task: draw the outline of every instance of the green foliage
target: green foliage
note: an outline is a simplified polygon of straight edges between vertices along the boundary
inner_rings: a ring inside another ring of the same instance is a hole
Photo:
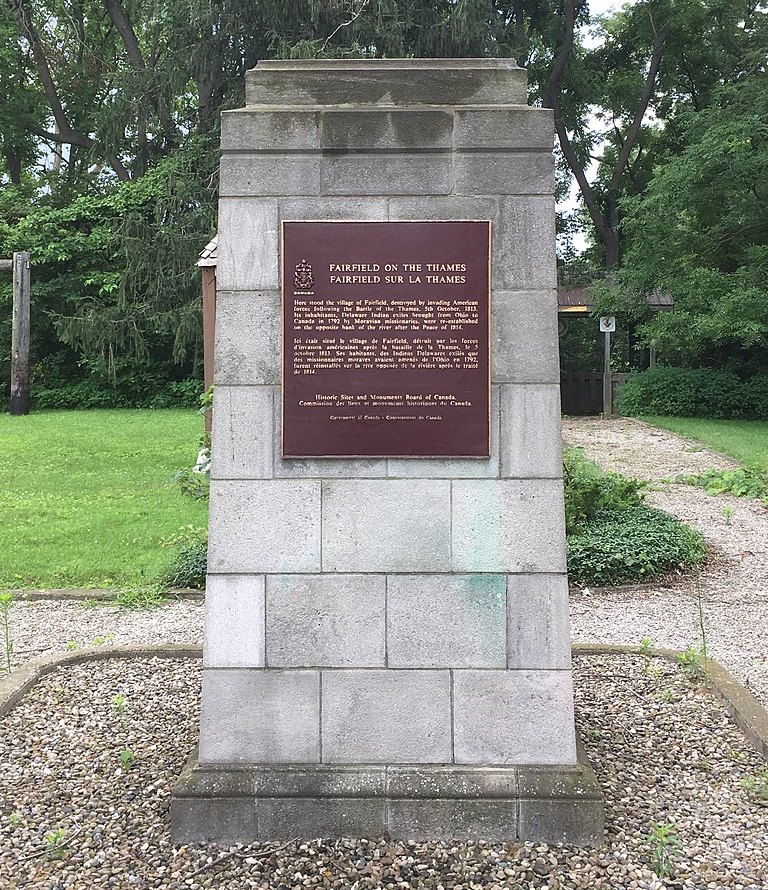
[[[590,521],[580,532],[570,535],[567,541],[568,569],[571,580],[581,585],[612,585],[652,580],[674,569],[694,566],[702,561],[706,554],[706,548],[701,535],[669,515],[645,505],[641,504],[618,511],[607,512]]]
[[[754,776],[748,776],[741,780],[740,785],[747,793],[751,800],[761,805],[768,806],[768,770],[762,770]]]
[[[207,537],[194,536],[194,538],[181,545],[178,550],[173,563],[163,579],[164,583],[169,587],[199,589],[204,589],[207,566]]]
[[[586,459],[582,449],[569,449],[564,455],[564,477],[566,528],[568,534],[574,534],[582,531],[587,523],[604,513],[623,510],[641,504],[641,493],[646,484],[636,479],[630,479],[616,473],[604,473],[594,461]]]
[[[764,170],[768,168],[768,76],[764,71],[740,75],[738,81],[713,88],[710,107],[683,112],[675,128],[678,142],[673,154],[657,167],[645,195],[624,201],[624,226],[629,242],[620,279],[626,291],[637,299],[657,286],[675,296],[675,311],[659,313],[640,329],[646,342],[654,341],[659,355],[670,363],[731,368],[746,376],[765,370],[768,360],[768,224]],[[760,19],[765,45],[765,14]]]
[[[651,847],[650,854],[651,867],[657,876],[662,879],[672,877],[675,872],[673,858],[681,852],[683,848],[682,842],[674,824],[651,822],[650,831],[646,838]]]
[[[677,660],[688,680],[695,683],[703,681],[707,675],[707,655],[706,646],[697,647],[689,646],[677,656]]]
[[[163,586],[159,584],[149,584],[140,586],[125,588],[118,591],[115,597],[115,603],[124,609],[149,609],[161,606],[167,602]]]
[[[726,470],[710,469],[701,474],[677,476],[675,481],[696,486],[705,490],[709,494],[714,496],[726,493],[739,497],[744,497],[764,500],[768,504],[768,471],[752,468],[738,468],[733,470]],[[724,508],[724,517],[729,525],[733,510],[729,508]]]
[[[747,418],[768,420],[768,376],[762,375],[743,381],[735,374],[721,369],[669,367],[659,365],[630,376],[620,390],[618,398],[618,409],[621,414],[632,416],[659,415],[721,419]]]
[[[65,839],[67,833],[66,829],[60,828],[51,831],[47,833],[44,839],[45,851],[49,859],[61,859],[66,855],[67,849],[67,845]]]
[[[135,761],[135,756],[133,750],[125,748],[121,751],[119,757],[120,765],[124,772],[127,772],[131,770]]]

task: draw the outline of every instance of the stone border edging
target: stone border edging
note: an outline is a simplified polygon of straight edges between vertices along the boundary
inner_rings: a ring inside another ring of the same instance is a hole
[[[706,683],[716,696],[725,706],[726,713],[730,716],[759,753],[768,761],[768,712],[753,694],[716,660],[708,656]],[[644,654],[639,647],[631,645],[578,643],[572,645],[572,654],[617,654],[640,655]],[[661,648],[652,648],[650,655],[677,663],[680,651]]]
[[[184,644],[160,644],[99,647],[52,654],[28,661],[0,680],[0,717],[7,715],[28,690],[41,678],[64,666],[92,661],[115,659],[162,658],[202,658],[202,645]],[[708,658],[707,684],[724,704],[727,712],[760,754],[768,761],[768,712],[751,692],[744,687],[735,677],[714,659]],[[630,645],[577,643],[572,645],[573,655],[612,654],[643,655],[639,647]],[[652,655],[675,663],[680,653],[676,650],[653,648]]]
[[[61,667],[79,663],[117,658],[129,659],[148,658],[202,658],[202,646],[189,644],[108,646],[55,653],[30,660],[0,679],[0,717],[7,715],[28,690],[43,677]]]

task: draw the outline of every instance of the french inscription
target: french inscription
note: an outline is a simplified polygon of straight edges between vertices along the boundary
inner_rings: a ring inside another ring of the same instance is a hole
[[[284,222],[283,227],[283,457],[395,456],[482,457],[489,455],[489,262],[490,222]]]

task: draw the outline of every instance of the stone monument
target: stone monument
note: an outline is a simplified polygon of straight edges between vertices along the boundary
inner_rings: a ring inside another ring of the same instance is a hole
[[[200,743],[173,792],[172,831],[176,842],[330,836],[451,837],[597,843],[602,839],[603,806],[593,773],[579,752],[574,725],[562,482],[551,112],[526,105],[526,73],[509,59],[261,61],[246,77],[246,108],[223,114],[210,531]]]

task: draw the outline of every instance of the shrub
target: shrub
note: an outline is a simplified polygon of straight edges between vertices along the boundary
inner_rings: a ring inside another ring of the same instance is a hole
[[[617,473],[605,473],[593,462],[585,458],[582,449],[569,449],[564,456],[564,474],[566,529],[569,534],[577,533],[592,519],[601,514],[612,511],[618,511],[641,504],[641,491],[647,483],[625,477]]]
[[[618,398],[618,409],[621,414],[633,416],[653,415],[666,416],[705,417],[715,419],[762,418],[755,413],[757,406],[752,404],[765,385],[760,383],[761,377],[744,382],[731,372],[714,369],[698,369],[657,366],[640,373],[631,375],[621,388]]]
[[[567,537],[568,569],[571,580],[582,585],[588,584],[611,585],[651,580],[673,569],[692,566],[702,561],[706,554],[705,544],[700,534],[667,514],[643,504],[616,511],[610,511],[592,520],[580,532]]]
[[[207,565],[207,538],[201,538],[183,544],[179,549],[174,561],[163,580],[168,587],[204,589]]]

